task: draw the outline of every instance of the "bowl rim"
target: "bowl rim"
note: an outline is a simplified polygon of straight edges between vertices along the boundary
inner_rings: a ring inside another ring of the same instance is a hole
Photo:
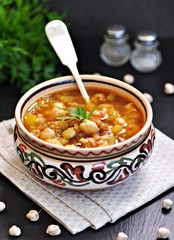
[[[111,83],[122,88],[129,90],[129,92],[134,94],[136,96],[141,100],[141,104],[145,107],[147,117],[144,125],[138,133],[127,139],[122,142],[107,146],[103,147],[89,148],[73,148],[61,146],[57,146],[53,144],[44,141],[36,137],[29,132],[24,126],[21,117],[21,106],[25,103],[26,99],[28,99],[32,97],[40,89],[44,87],[46,87],[56,83],[56,82],[60,82],[69,80],[73,80],[74,82],[74,77],[71,75],[63,76],[54,78],[43,82],[38,84],[30,89],[25,93],[23,95],[19,100],[16,106],[15,111],[15,118],[16,124],[23,133],[31,139],[35,141],[40,144],[43,144],[49,148],[52,147],[56,149],[66,150],[74,153],[79,152],[81,152],[85,154],[89,152],[100,151],[104,149],[104,150],[108,151],[113,148],[116,147],[121,149],[121,145],[125,145],[129,146],[134,140],[138,138],[138,136],[144,135],[143,133],[147,132],[150,127],[152,123],[153,117],[153,113],[151,105],[147,99],[144,95],[142,95],[144,94],[134,87],[118,79],[102,75],[88,74],[82,74],[80,75],[83,81],[84,80],[89,80],[100,81],[108,83]]]

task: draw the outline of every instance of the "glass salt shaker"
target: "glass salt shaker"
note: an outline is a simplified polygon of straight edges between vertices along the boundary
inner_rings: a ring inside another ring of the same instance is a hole
[[[109,26],[106,31],[106,33],[104,36],[104,42],[101,46],[100,51],[100,56],[104,63],[111,66],[121,66],[123,65],[129,60],[131,48],[127,41],[128,41],[129,36],[128,35],[125,26],[116,24],[115,25]]]
[[[132,52],[130,62],[133,67],[137,70],[141,72],[151,72],[157,69],[160,65],[162,61],[161,53],[160,52],[157,48],[159,46],[158,37],[156,33],[152,31],[142,31],[138,33],[134,44],[135,45],[135,49]]]

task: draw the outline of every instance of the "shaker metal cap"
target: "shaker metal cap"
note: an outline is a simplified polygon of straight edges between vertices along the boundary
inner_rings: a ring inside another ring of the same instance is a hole
[[[151,45],[157,42],[157,39],[158,37],[156,32],[148,30],[146,30],[139,32],[137,35],[137,40],[141,43],[145,45]]]
[[[127,30],[125,26],[118,24],[114,24],[116,25],[112,25],[108,27],[106,33],[107,31],[107,35],[112,38],[118,39],[121,38],[126,34]]]

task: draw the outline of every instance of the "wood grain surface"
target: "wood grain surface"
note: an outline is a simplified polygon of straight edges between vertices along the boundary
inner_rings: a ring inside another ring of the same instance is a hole
[[[174,34],[172,35],[171,25],[169,26],[170,34],[165,36],[161,31],[162,37],[159,38],[160,42],[160,49],[162,53],[163,61],[159,69],[152,73],[144,74],[136,72],[128,62],[125,66],[117,68],[108,66],[103,63],[99,56],[99,48],[103,40],[101,34],[101,30],[104,24],[100,23],[99,32],[97,32],[97,27],[95,30],[91,30],[91,34],[80,34],[81,24],[78,30],[77,19],[82,18],[82,22],[86,24],[85,16],[78,13],[79,9],[75,14],[79,14],[79,18],[77,16],[72,17],[73,22],[71,23],[72,12],[70,18],[72,36],[79,60],[78,65],[80,73],[87,74],[99,73],[122,80],[125,73],[129,73],[133,74],[135,78],[134,86],[142,92],[147,92],[153,95],[154,100],[152,104],[154,115],[153,121],[156,128],[157,128],[174,140],[174,95],[168,96],[165,95],[163,89],[165,83],[168,82],[174,83],[174,63],[173,59],[174,49]],[[156,232],[159,227],[167,227],[171,230],[170,240],[174,240],[174,209],[167,211],[161,210],[162,203],[163,199],[168,198],[174,201],[174,187],[167,192],[133,212],[122,218],[113,224],[108,224],[104,227],[96,231],[90,228],[74,236],[69,233],[64,227],[60,225],[62,232],[58,237],[54,237],[54,239],[65,240],[115,240],[119,231],[125,232],[129,236],[129,240],[152,240],[156,239]],[[42,240],[53,239],[53,237],[48,236],[45,232],[48,225],[53,223],[57,224],[55,220],[42,210],[40,214],[40,220],[35,223],[29,222],[25,216],[28,211],[32,209],[40,210],[40,208],[23,194],[16,187],[0,174],[0,201],[4,201],[8,207],[2,212],[0,212],[0,240],[4,240],[15,239],[8,235],[8,229],[13,225],[18,225],[22,231],[22,235],[17,239],[26,240]],[[0,121],[14,117],[14,112],[15,106],[20,97],[20,93],[16,86],[12,86],[5,84],[0,85]],[[58,59],[58,67],[57,74],[65,75],[70,73],[68,69],[61,65]],[[71,11],[71,5],[74,2],[65,1],[65,9],[61,0],[60,1],[61,10]],[[50,1],[52,8],[59,9],[58,1]],[[154,12],[163,7],[162,1],[158,1],[159,5]],[[88,22],[89,31],[92,23]],[[171,156],[171,161],[174,161],[174,156]],[[171,19],[166,20],[171,24]],[[158,26],[156,21],[153,26]],[[169,14],[171,6],[168,6]],[[98,17],[95,21],[100,21]],[[136,30],[139,28],[136,24]],[[117,20],[121,21],[121,17]],[[113,18],[114,22],[117,19]],[[158,16],[157,21],[160,19]],[[96,6],[96,1],[94,1]],[[132,28],[134,27],[130,24]]]

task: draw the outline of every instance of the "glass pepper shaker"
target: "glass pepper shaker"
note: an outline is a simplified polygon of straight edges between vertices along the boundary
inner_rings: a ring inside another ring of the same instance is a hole
[[[137,36],[135,42],[134,41],[135,48],[132,52],[130,62],[133,67],[137,70],[141,72],[151,72],[157,69],[160,65],[162,61],[161,53],[160,52],[157,48],[159,46],[158,37],[156,33],[152,31],[142,31],[137,34]]]
[[[130,55],[130,50],[131,50],[130,46],[127,41],[128,41],[129,36],[128,35],[125,26],[116,24],[115,25],[109,26],[106,31],[106,33],[104,36],[104,42],[101,46],[100,51],[100,56],[104,63],[111,66],[121,66],[125,64],[129,59]]]

